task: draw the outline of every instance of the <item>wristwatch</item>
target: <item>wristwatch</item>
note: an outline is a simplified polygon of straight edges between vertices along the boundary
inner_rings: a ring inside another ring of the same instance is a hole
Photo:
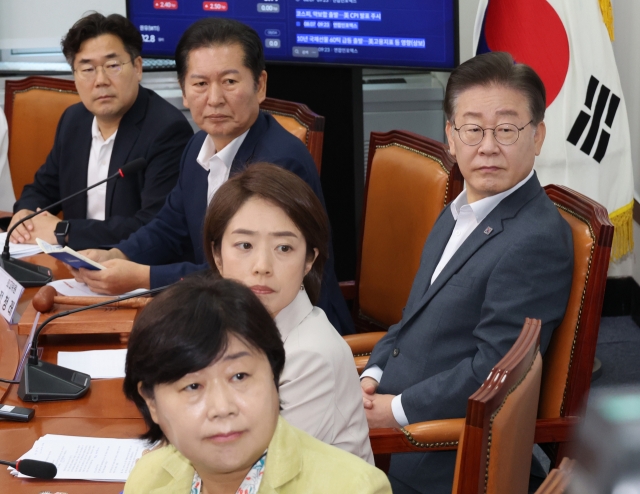
[[[54,231],[58,244],[62,246],[66,246],[66,238],[69,232],[70,226],[68,221],[62,221],[58,222]]]

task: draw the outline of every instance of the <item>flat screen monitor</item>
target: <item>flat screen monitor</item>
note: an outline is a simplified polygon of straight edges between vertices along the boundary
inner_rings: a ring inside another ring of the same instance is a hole
[[[457,0],[185,0],[127,0],[127,14],[143,36],[143,56],[172,58],[181,35],[189,25],[200,18],[212,16],[233,18],[253,27],[262,38],[266,61],[278,62],[381,67],[404,67],[437,70],[454,69],[458,60],[457,35]]]

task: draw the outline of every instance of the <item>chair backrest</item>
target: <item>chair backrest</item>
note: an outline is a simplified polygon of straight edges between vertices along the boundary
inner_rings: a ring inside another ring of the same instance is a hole
[[[19,198],[25,185],[33,182],[35,173],[45,161],[53,145],[56,129],[61,116],[66,108],[80,101],[73,80],[34,76],[19,80],[7,80],[5,84],[5,111],[8,123],[9,141],[9,149],[8,156],[15,197]]]
[[[546,185],[545,190],[571,228],[573,236],[574,252],[574,262],[572,286],[565,316],[560,326],[555,330],[545,355],[538,418],[543,419],[577,415],[588,395],[597,341],[614,228],[604,207],[592,200],[564,186]]]
[[[463,180],[457,165],[444,144],[410,132],[397,130],[384,133],[371,132],[362,217],[361,235],[355,284],[354,318],[359,330],[386,329],[401,319],[402,309],[406,304],[412,283],[419,266],[421,255],[425,241],[443,207],[460,193],[463,187]]]
[[[540,319],[527,319],[519,336],[511,349],[492,370],[480,389],[469,398],[464,427],[458,449],[453,489],[453,494],[527,494],[535,429],[536,413],[542,373],[542,361],[539,350]]]
[[[271,98],[266,98],[260,105],[261,109],[269,113],[288,131],[300,139],[306,146],[313,158],[319,175],[321,170],[325,118],[313,112],[304,104]]]

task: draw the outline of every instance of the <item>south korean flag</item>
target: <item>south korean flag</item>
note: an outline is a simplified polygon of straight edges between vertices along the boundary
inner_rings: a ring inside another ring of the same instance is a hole
[[[547,131],[541,154],[536,160],[535,168],[542,184],[562,184],[580,192],[605,206],[615,227],[612,260],[617,260],[633,250],[632,220],[633,208],[633,179],[628,119],[610,36],[605,19],[612,31],[612,19],[609,0],[481,0],[475,25],[474,38],[476,54],[492,51],[508,51],[516,61],[528,64],[541,76],[547,92],[547,106],[545,120]]]

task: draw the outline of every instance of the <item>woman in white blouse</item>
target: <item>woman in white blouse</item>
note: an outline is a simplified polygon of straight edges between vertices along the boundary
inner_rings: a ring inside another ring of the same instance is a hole
[[[286,359],[280,382],[281,414],[290,423],[324,442],[350,452],[373,464],[373,457],[368,437],[368,427],[361,399],[359,379],[350,348],[331,324],[322,310],[313,306],[319,295],[323,267],[328,255],[329,228],[325,210],[312,190],[304,181],[291,172],[271,164],[254,164],[222,185],[210,203],[204,223],[204,238],[205,252],[213,270],[223,277],[239,281],[252,289],[274,319],[284,344]]]

